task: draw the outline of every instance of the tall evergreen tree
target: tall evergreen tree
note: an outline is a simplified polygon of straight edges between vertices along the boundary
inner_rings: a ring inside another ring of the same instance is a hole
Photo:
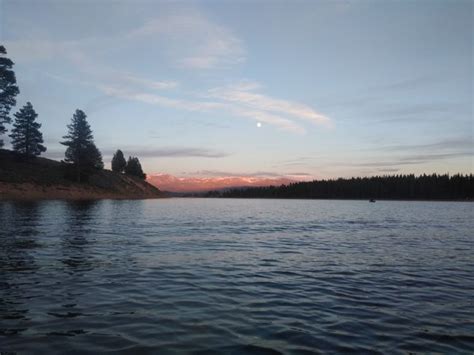
[[[0,45],[0,136],[6,132],[5,124],[11,122],[9,115],[11,108],[16,105],[16,96],[20,93],[16,82],[15,74],[12,68],[14,64],[13,61],[6,57],[7,52],[4,46]],[[3,147],[3,140],[0,139],[0,147]]]
[[[12,140],[11,142],[14,150],[28,157],[37,156],[46,151],[46,147],[42,146],[43,140],[42,132],[40,132],[41,124],[35,121],[37,114],[33,108],[32,104],[29,102],[15,114],[15,121],[13,125],[12,133],[9,135]]]
[[[102,155],[95,145],[93,138],[92,131],[89,124],[86,119],[87,117],[83,111],[78,109],[74,114],[71,122],[68,126],[68,134],[62,138],[66,140],[60,143],[67,146],[64,162],[72,164],[75,168],[76,174],[76,179],[80,182],[82,176],[86,177],[94,170],[103,169]]]
[[[84,162],[86,167],[89,167],[97,170],[101,170],[105,167],[104,166],[102,155],[101,153],[94,143],[90,145],[89,145],[86,151],[86,158]]]
[[[113,157],[111,164],[112,170],[112,171],[121,173],[124,172],[125,166],[126,168],[127,163],[121,150],[117,150]]]
[[[129,157],[127,164],[125,168],[125,172],[126,174],[138,177],[141,179],[146,179],[146,175],[143,171],[140,163],[138,158],[136,157]]]

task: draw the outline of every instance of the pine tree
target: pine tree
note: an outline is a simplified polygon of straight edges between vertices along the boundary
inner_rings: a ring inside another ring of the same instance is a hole
[[[11,122],[11,118],[9,117],[9,113],[12,107],[16,105],[16,101],[15,97],[19,94],[19,90],[16,84],[16,79],[15,74],[12,68],[14,64],[13,61],[6,57],[7,52],[4,46],[0,45],[0,135],[4,134],[7,131],[4,125]],[[3,140],[0,139],[0,147],[3,147]]]
[[[29,102],[14,115],[15,117],[15,123],[14,121],[12,132],[9,136],[12,140],[13,150],[28,157],[37,156],[46,151],[46,147],[42,146],[43,140],[42,133],[38,130],[42,127],[40,123],[35,122],[36,117],[38,116],[30,102]]]
[[[102,170],[104,167],[104,165],[101,152],[98,149],[95,144],[90,144],[92,145],[89,145],[86,151],[86,155],[85,164],[88,167],[90,167],[97,170]]]
[[[65,154],[65,162],[71,164],[75,167],[76,175],[76,179],[80,182],[82,176],[86,177],[94,170],[103,169],[102,155],[95,145],[93,138],[92,131],[88,122],[87,122],[85,113],[81,110],[77,110],[74,114],[71,122],[68,126],[68,134],[62,138],[66,140],[60,143],[67,146]]]
[[[121,150],[117,150],[113,157],[111,164],[112,170],[112,171],[121,173],[124,172],[127,163]]]
[[[146,179],[146,175],[143,171],[140,163],[138,158],[136,157],[129,157],[127,164],[125,168],[125,172],[126,174],[138,177],[141,179]]]

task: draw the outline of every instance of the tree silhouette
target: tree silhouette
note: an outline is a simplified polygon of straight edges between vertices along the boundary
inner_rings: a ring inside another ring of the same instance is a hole
[[[11,122],[11,118],[9,117],[9,113],[12,107],[16,105],[16,97],[19,93],[18,87],[16,84],[16,79],[15,74],[12,68],[14,64],[13,61],[6,57],[7,52],[4,46],[0,45],[0,135],[4,134],[7,131],[4,125]],[[0,147],[3,147],[3,140],[0,139]]]
[[[78,109],[74,114],[71,123],[67,126],[68,130],[68,134],[62,138],[66,140],[60,143],[67,146],[65,154],[65,162],[71,164],[75,167],[76,177],[77,181],[81,181],[81,177],[87,178],[88,175],[95,170],[102,169],[104,167],[101,154],[95,145],[91,129],[89,124],[86,119],[87,117],[83,111]]]
[[[127,163],[121,150],[117,150],[113,157],[111,164],[112,170],[112,171],[121,173],[124,172]]]
[[[13,150],[22,154],[28,157],[37,156],[46,151],[46,147],[42,146],[43,140],[42,132],[40,132],[41,124],[34,121],[38,115],[33,108],[32,104],[29,102],[14,115],[15,117],[15,123],[14,121],[12,132],[9,136],[12,140]]]
[[[146,179],[146,175],[143,171],[140,163],[138,158],[136,157],[129,157],[127,164],[125,168],[125,172],[126,174],[138,177],[141,179]]]
[[[451,176],[447,174],[416,175],[410,174],[408,175],[378,176],[359,178],[311,181],[307,182],[296,182],[288,185],[235,189],[222,192],[217,192],[219,196],[225,197],[258,198],[290,198],[313,199],[394,199],[453,200],[474,200],[474,174],[465,175],[457,174]]]

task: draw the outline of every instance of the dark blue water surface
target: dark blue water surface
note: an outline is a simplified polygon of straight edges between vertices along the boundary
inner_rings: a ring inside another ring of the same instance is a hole
[[[332,201],[204,199],[162,199],[158,200],[76,202],[53,201],[35,202],[0,202],[0,351],[27,352],[46,354],[71,352],[176,353],[299,353],[357,352],[400,353],[417,352],[472,353],[474,348],[474,204],[469,203]]]

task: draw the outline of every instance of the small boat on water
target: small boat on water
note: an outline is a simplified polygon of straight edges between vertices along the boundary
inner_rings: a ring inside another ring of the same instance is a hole
[[[377,201],[374,199],[370,199],[369,202],[374,203]]]

